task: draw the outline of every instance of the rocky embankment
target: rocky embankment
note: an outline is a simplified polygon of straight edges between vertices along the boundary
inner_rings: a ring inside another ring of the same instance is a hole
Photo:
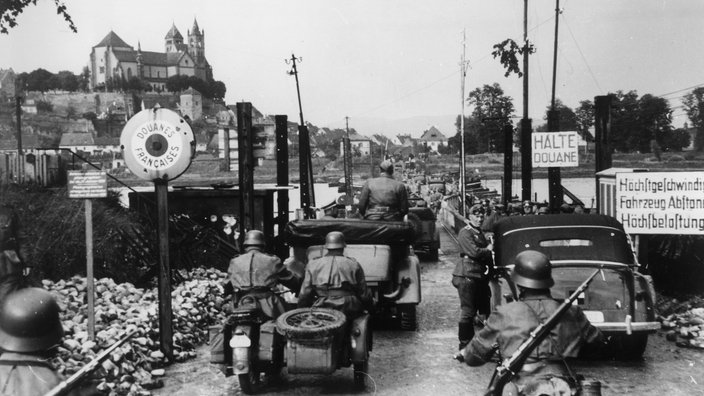
[[[66,334],[53,362],[63,375],[69,376],[130,331],[136,331],[134,336],[111,354],[93,374],[98,390],[107,395],[150,395],[150,390],[164,385],[159,377],[164,375],[163,367],[169,362],[159,348],[158,292],[156,288],[140,289],[129,283],[116,284],[113,280],[106,278],[96,280],[95,285],[95,338],[91,341],[87,328],[86,277],[76,277],[56,282],[45,280],[42,285],[55,296],[62,310],[62,323]],[[195,347],[207,341],[209,326],[221,322],[224,316],[221,311],[224,302],[221,285],[227,274],[214,269],[196,269],[188,273],[187,280],[174,287],[172,294],[174,361],[181,362],[196,357]]]

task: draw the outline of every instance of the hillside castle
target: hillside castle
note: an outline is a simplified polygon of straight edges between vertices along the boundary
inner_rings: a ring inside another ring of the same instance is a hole
[[[90,86],[92,90],[106,83],[108,79],[123,79],[127,81],[133,77],[137,77],[152,86],[155,91],[165,91],[166,80],[170,77],[178,75],[195,76],[205,81],[212,80],[212,70],[205,56],[205,35],[204,30],[200,30],[195,18],[192,29],[187,32],[188,42],[184,44],[184,38],[174,24],[167,33],[165,37],[165,52],[142,51],[140,42],[136,51],[114,32],[110,31],[101,42],[93,47],[90,56]]]

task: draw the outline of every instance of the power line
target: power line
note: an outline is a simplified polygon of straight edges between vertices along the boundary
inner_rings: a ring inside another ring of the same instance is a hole
[[[600,92],[603,92],[603,90],[600,86],[592,70],[587,61],[570,27],[567,23],[567,19],[564,11],[561,15],[570,34],[587,68],[589,73]]]

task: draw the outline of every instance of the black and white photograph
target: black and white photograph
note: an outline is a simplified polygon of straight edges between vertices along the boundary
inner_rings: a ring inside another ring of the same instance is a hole
[[[356,0],[3,0],[0,4],[0,272],[0,396],[448,395],[519,396],[704,395],[704,2],[688,0]]]

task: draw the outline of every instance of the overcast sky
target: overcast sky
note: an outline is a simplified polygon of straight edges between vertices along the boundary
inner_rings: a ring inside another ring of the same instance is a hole
[[[500,64],[491,55],[493,45],[509,37],[519,42],[523,39],[523,0],[305,0],[202,0],[198,1],[176,0],[64,0],[79,32],[74,35],[56,11],[52,0],[40,0],[37,6],[28,6],[8,35],[0,35],[0,68],[12,68],[17,72],[29,72],[41,67],[55,73],[66,69],[78,74],[88,63],[91,49],[112,30],[135,49],[139,41],[143,50],[164,52],[164,38],[173,22],[185,38],[195,19],[205,32],[205,53],[217,79],[227,84],[226,102],[250,101],[265,114],[287,114],[292,121],[299,121],[294,78],[285,73],[291,68],[283,61],[294,53],[302,59],[299,69],[304,118],[317,126],[343,127],[347,115],[351,126],[366,134],[407,132],[417,137],[429,126],[418,120],[415,130],[400,122],[406,130],[400,131],[390,121],[431,115],[446,136],[454,135],[453,120],[461,112],[460,65],[463,31],[466,31],[466,57],[470,64],[466,81],[466,91],[497,82],[514,101],[517,118],[523,114],[523,82],[515,76],[505,78]],[[648,93],[671,99],[675,127],[687,121],[680,103],[681,96],[704,84],[704,0],[561,0],[556,96],[570,107],[578,107],[579,101],[619,90],[637,90],[639,96]],[[529,39],[538,50],[530,59],[529,80],[529,112],[534,124],[541,124],[551,96],[555,0],[530,0],[528,14]]]

